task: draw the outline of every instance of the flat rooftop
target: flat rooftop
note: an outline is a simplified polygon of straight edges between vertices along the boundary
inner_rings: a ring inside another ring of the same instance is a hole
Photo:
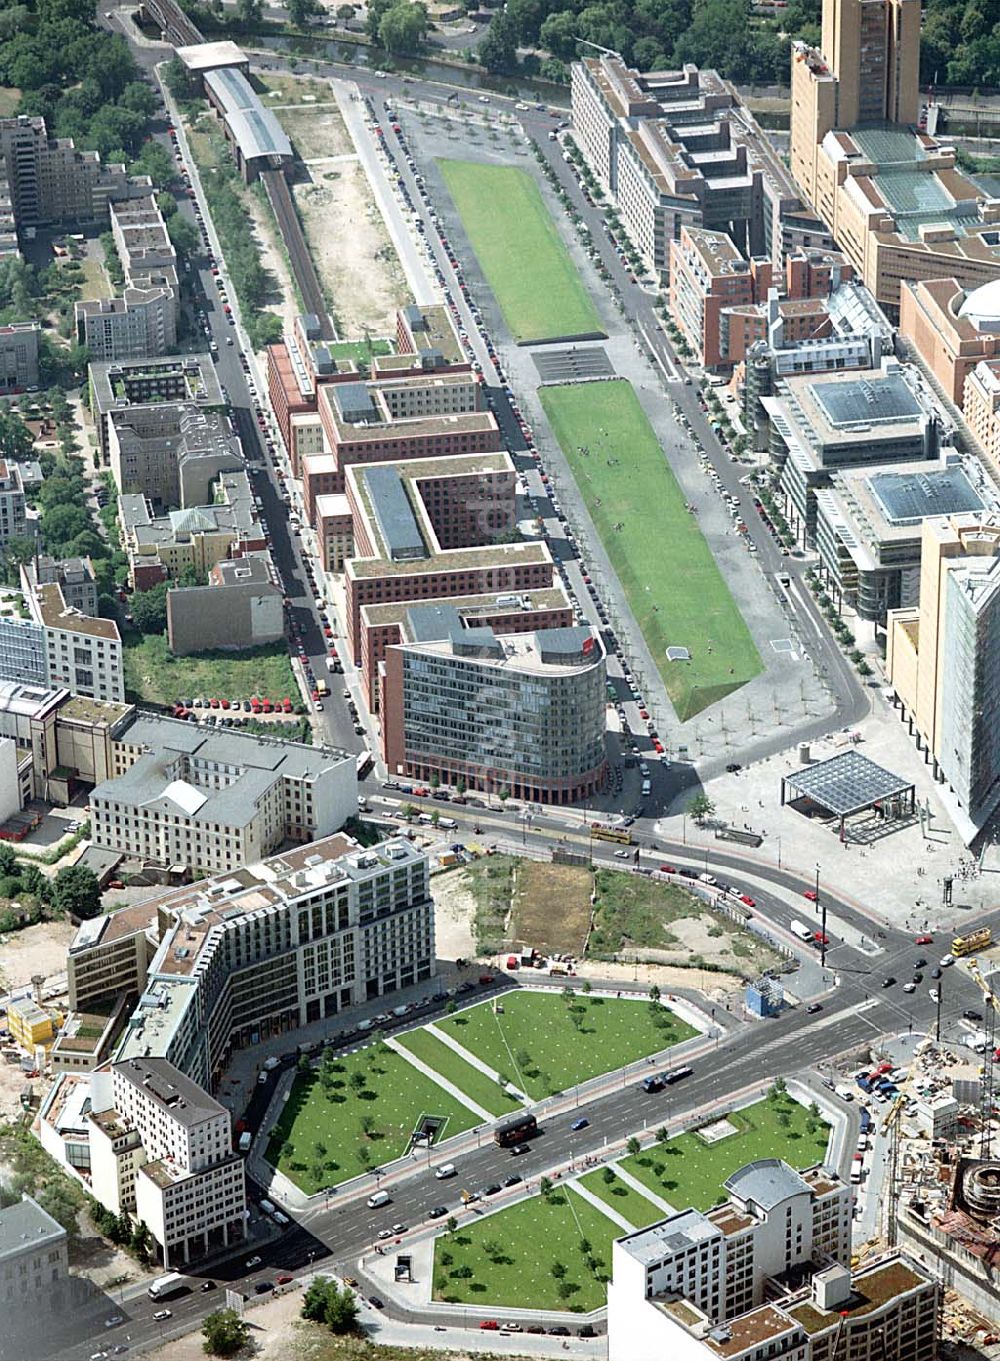
[[[841,1318],[852,1319],[863,1317],[896,1299],[900,1296],[926,1284],[928,1279],[920,1275],[902,1258],[898,1257],[859,1271],[852,1278],[853,1290],[848,1300],[825,1312],[809,1300],[787,1305],[784,1311],[810,1335],[838,1324]]]
[[[448,603],[454,605],[462,616],[468,618],[484,616],[501,618],[505,615],[518,615],[528,611],[572,610],[572,603],[561,585],[530,591],[520,591],[504,595],[493,592],[421,602],[430,605]],[[362,607],[361,616],[365,626],[379,628],[401,623],[413,603],[408,601],[394,601],[382,604],[370,604]]]
[[[439,574],[457,571],[485,570],[493,566],[552,564],[552,558],[546,543],[524,542],[511,544],[487,544],[482,546],[443,550],[431,558],[395,563],[383,558],[362,559],[350,558],[344,567],[347,575],[355,579],[374,579],[399,575]]]

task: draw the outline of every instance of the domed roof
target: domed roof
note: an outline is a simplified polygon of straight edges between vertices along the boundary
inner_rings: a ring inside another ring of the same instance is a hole
[[[1000,278],[985,284],[967,294],[959,310],[959,315],[968,319],[981,330],[993,331],[1000,330]]]

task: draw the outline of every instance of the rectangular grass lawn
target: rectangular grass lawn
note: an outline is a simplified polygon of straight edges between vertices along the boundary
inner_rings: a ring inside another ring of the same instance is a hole
[[[434,1298],[451,1302],[535,1309],[590,1311],[606,1303],[606,1277],[610,1276],[611,1244],[623,1231],[582,1197],[561,1186],[547,1198],[537,1195],[436,1239],[434,1267]],[[558,1278],[550,1271],[556,1262],[565,1267],[565,1275]],[[591,1245],[586,1258],[580,1249],[582,1239]],[[562,1281],[568,1286],[560,1292]]]
[[[496,1013],[487,1001],[436,1023],[463,1047],[499,1073],[503,1073],[533,1100],[538,1100],[682,1042],[698,1032],[663,1006],[654,1007],[649,1001],[597,997],[576,991],[571,998],[555,993],[524,990],[505,994],[500,1001],[504,1012]]]
[[[609,1183],[605,1183],[603,1175],[604,1169],[598,1169],[581,1176],[578,1180],[592,1194],[607,1204],[626,1219],[637,1229],[645,1227],[664,1218],[666,1212],[633,1188],[622,1178],[617,1176]]]
[[[441,158],[438,162],[448,190],[461,217],[466,234],[515,339],[521,341],[603,334],[600,318],[532,177],[520,168]]]
[[[436,1036],[421,1027],[398,1037],[398,1043],[454,1085],[464,1094],[493,1115],[499,1117],[510,1113],[522,1105],[517,1098],[501,1091],[498,1084],[474,1066],[463,1059]]]
[[[620,379],[540,388],[539,393],[543,406],[665,684],[679,719],[683,722],[752,679],[762,670],[761,657],[695,518],[687,509],[684,495],[630,383]],[[690,649],[690,662],[668,662],[665,649],[673,645]]]
[[[325,1086],[321,1070],[296,1078],[292,1091],[269,1142],[266,1158],[308,1194],[344,1181],[403,1155],[421,1116],[430,1114],[448,1120],[437,1138],[447,1138],[479,1124],[479,1117],[393,1051],[373,1046],[338,1059]],[[371,1132],[366,1134],[363,1123],[367,1116],[374,1122]],[[355,1086],[354,1073],[363,1074],[364,1086]]]
[[[619,1161],[624,1169],[679,1210],[691,1207],[705,1212],[726,1195],[721,1184],[742,1166],[761,1158],[782,1158],[797,1170],[825,1161],[829,1126],[821,1117],[811,1117],[808,1109],[786,1095],[779,1099],[770,1097],[727,1117],[741,1132],[709,1145],[694,1131],[682,1134],[662,1146],[658,1145]]]

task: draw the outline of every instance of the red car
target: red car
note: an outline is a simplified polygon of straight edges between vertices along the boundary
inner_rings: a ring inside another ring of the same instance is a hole
[[[739,900],[742,903],[748,907],[752,908],[756,906],[755,900],[749,894],[741,894]]]
[[[482,985],[488,985],[494,983],[494,975],[486,973],[479,976],[479,983]]]
[[[811,889],[805,891],[803,896],[808,900],[813,902],[818,901],[818,895],[816,891]]]
[[[414,796],[419,797],[428,797],[430,793],[429,788],[422,786],[415,786],[412,791]]]
[[[499,1329],[499,1323],[495,1320],[482,1320],[479,1326],[481,1330],[495,1331]]]
[[[919,945],[929,945],[934,943],[934,939],[932,935],[925,934],[915,937],[915,943]]]
[[[276,1285],[284,1285],[292,1283],[293,1277],[288,1274],[281,1274],[276,1277]]]
[[[662,873],[667,873],[672,874],[677,873],[676,867],[668,864],[661,864],[658,870]]]

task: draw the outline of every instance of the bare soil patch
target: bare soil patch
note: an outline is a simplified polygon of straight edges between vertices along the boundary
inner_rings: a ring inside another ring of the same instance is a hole
[[[0,989],[10,989],[29,984],[33,975],[40,974],[48,978],[65,972],[67,949],[77,931],[68,920],[41,923],[0,937]]]
[[[511,933],[517,943],[536,948],[544,954],[561,953],[580,956],[585,948],[590,924],[592,877],[589,869],[524,860],[519,862],[514,880]]]
[[[293,193],[317,270],[340,336],[357,337],[368,331],[376,335],[393,334],[395,310],[411,300],[405,276],[362,166],[356,162],[335,161],[327,164],[315,163],[310,167],[312,182],[293,185]]]
[[[293,108],[276,105],[274,112],[291,140],[297,153],[302,160],[356,154],[354,146],[341,114],[329,91],[326,98],[332,102]]]

